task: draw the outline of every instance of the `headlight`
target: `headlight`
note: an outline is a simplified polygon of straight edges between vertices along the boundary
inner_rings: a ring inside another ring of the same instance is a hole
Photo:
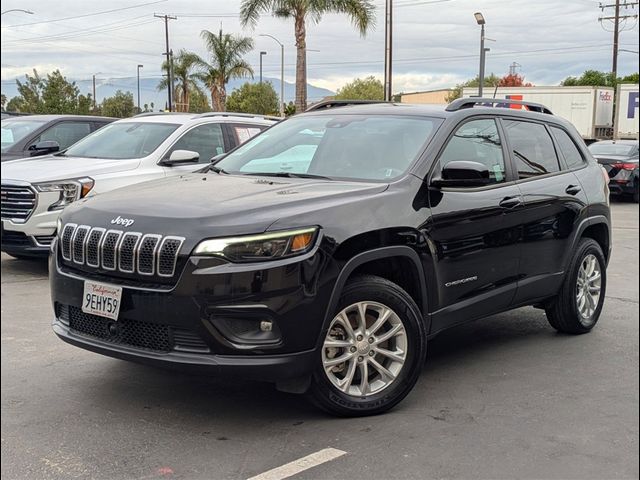
[[[40,192],[59,192],[60,195],[59,200],[49,206],[49,210],[60,210],[75,201],[86,196],[90,192],[94,185],[94,180],[88,177],[83,178],[46,183],[34,184],[35,188]]]
[[[250,262],[270,260],[290,257],[303,254],[312,249],[315,243],[318,231],[317,227],[275,232],[269,232],[262,234],[206,240],[201,242],[194,250],[195,255],[212,255],[224,257],[233,262]]]

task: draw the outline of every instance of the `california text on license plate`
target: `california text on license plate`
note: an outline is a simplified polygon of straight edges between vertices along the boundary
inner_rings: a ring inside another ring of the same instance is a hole
[[[93,282],[85,281],[82,308],[83,312],[105,317],[113,320],[117,320],[120,307],[122,292],[122,287]]]

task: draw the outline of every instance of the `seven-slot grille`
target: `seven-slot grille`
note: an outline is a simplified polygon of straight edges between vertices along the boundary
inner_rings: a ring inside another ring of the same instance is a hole
[[[36,204],[36,194],[34,190],[27,186],[18,186],[2,184],[0,188],[1,218],[10,219],[16,222],[24,222],[31,216]]]
[[[63,259],[71,263],[112,271],[127,273],[136,273],[148,276],[157,275],[161,277],[171,277],[175,274],[175,270],[180,249],[184,241],[184,237],[166,236],[155,234],[146,234],[94,227],[69,223],[63,227],[60,237],[60,248]]]

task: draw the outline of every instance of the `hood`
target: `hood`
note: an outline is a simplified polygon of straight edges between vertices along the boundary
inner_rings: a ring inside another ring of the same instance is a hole
[[[7,162],[2,165],[2,180],[16,180],[34,183],[68,179],[89,176],[93,177],[101,174],[112,173],[135,169],[140,163],[139,159],[118,160],[77,157],[68,157],[56,155],[47,155],[38,157],[28,158]]]
[[[82,200],[71,205],[63,212],[63,221],[108,228],[112,227],[111,220],[119,217],[135,221],[125,230],[146,233],[161,233],[167,235],[194,236],[201,238],[222,235],[236,235],[262,232],[279,219],[333,206],[339,206],[387,190],[388,184],[320,180],[193,173],[134,185]],[[313,217],[309,215],[309,225],[315,225]]]

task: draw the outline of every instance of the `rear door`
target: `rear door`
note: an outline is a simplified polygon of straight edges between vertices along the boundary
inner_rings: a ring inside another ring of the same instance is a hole
[[[567,164],[551,131],[545,123],[505,117],[502,121],[511,158],[517,177],[517,182],[524,200],[524,207],[520,213],[523,225],[522,240],[522,256],[519,268],[518,291],[513,303],[518,304],[555,294],[562,280],[564,264],[576,225],[587,206],[588,201],[581,182]],[[562,132],[556,132],[559,137]]]
[[[244,123],[225,123],[228,132],[231,148],[235,148],[236,146],[240,145],[269,127],[267,125],[263,125]]]
[[[472,117],[456,128],[438,157],[435,173],[449,162],[459,160],[473,161],[485,164],[491,173],[492,184],[484,187],[432,188],[430,192],[430,204],[432,215],[432,224],[428,231],[435,251],[434,266],[439,298],[432,319],[432,333],[450,326],[487,315],[508,308],[516,292],[520,249],[521,214],[522,206],[521,194],[507,160],[508,156],[499,124],[491,117]]]

